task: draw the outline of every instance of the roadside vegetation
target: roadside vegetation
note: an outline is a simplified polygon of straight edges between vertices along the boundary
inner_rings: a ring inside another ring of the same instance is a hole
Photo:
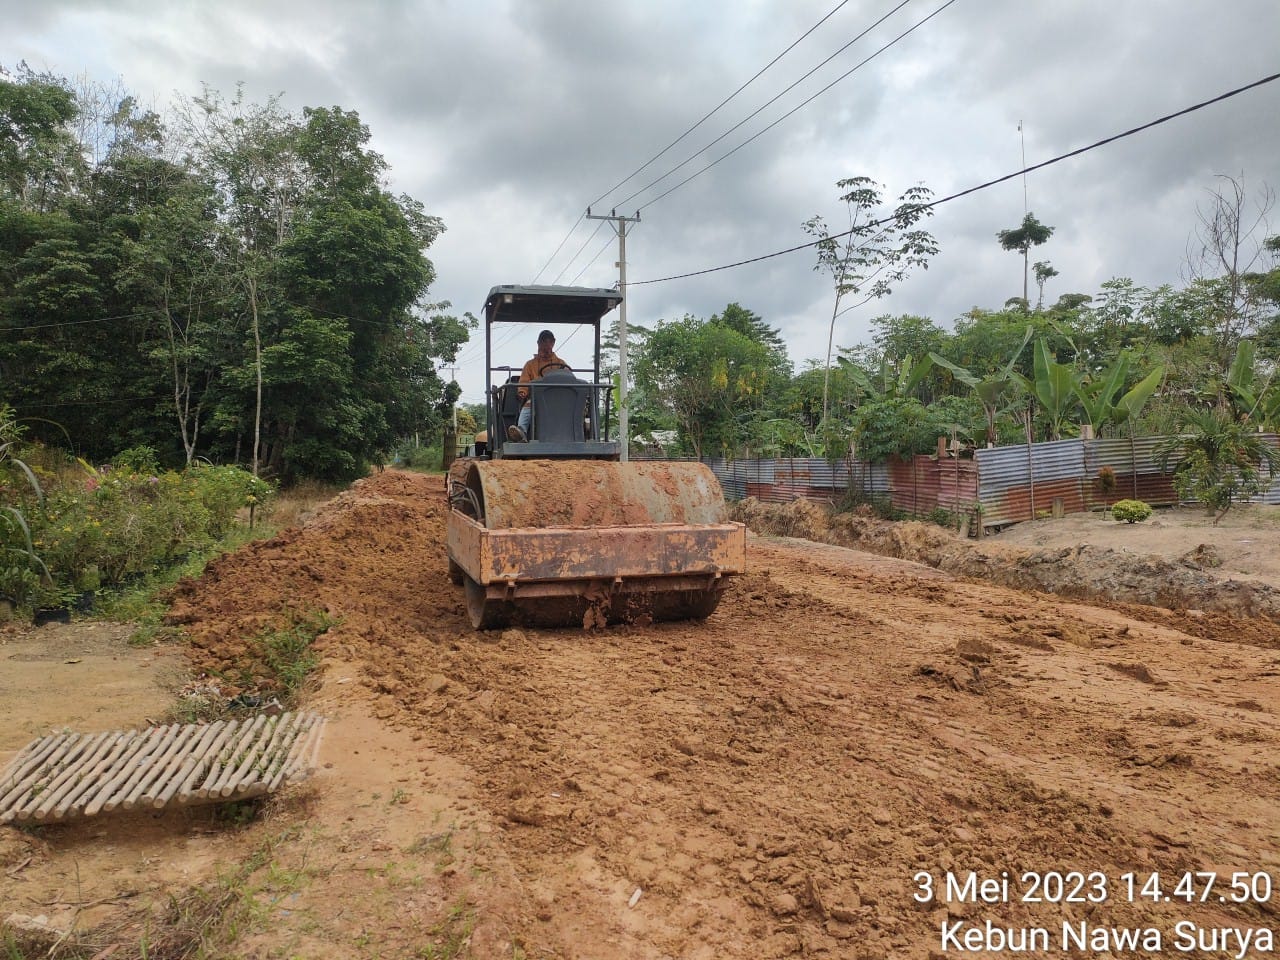
[[[287,112],[276,97],[261,105],[209,89],[148,111],[126,94],[23,68],[0,80],[0,126],[10,131],[0,156],[0,367],[9,414],[45,447],[150,477],[187,476],[199,463],[230,464],[289,485],[303,479],[353,480],[381,463],[438,470],[442,437],[455,423],[459,449],[484,423],[483,407],[457,406],[459,388],[436,372],[454,361],[478,321],[428,297],[436,272],[424,253],[445,227],[418,202],[385,189],[389,169],[357,114],[334,106]],[[1280,414],[1280,240],[1271,229],[1273,190],[1240,174],[1209,181],[1201,202],[1188,211],[1183,283],[1149,288],[1121,275],[1083,291],[1050,261],[1055,244],[1087,244],[1033,211],[989,240],[1011,254],[1008,288],[944,317],[877,314],[877,304],[929,268],[942,247],[927,230],[933,193],[918,183],[895,193],[866,174],[837,179],[830,212],[797,221],[796,233],[813,237],[814,270],[829,287],[831,308],[810,319],[828,334],[825,357],[790,358],[781,329],[737,301],[712,315],[659,318],[630,328],[629,418],[635,447],[676,456],[902,459],[935,450],[940,435],[964,454],[980,446],[1093,435],[1188,437],[1168,450],[1180,486],[1220,511],[1265,480],[1274,464],[1239,443],[1223,458],[1207,448],[1224,429],[1275,431]],[[6,532],[6,557],[43,558],[22,529]],[[119,556],[98,567],[100,576],[152,560]],[[120,457],[133,448],[153,451],[148,473]],[[854,328],[871,332],[865,342],[848,344]],[[617,356],[617,331],[608,330],[605,345]],[[84,548],[58,537],[59,551]]]

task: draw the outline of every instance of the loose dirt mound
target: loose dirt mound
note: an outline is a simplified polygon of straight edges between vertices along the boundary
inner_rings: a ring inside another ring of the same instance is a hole
[[[823,505],[802,501],[779,505],[749,499],[733,506],[733,514],[755,531],[847,546],[921,563],[961,576],[972,577],[1023,589],[1038,589],[1064,596],[1154,605],[1178,612],[1191,610],[1244,618],[1263,618],[1280,623],[1280,588],[1251,579],[1235,579],[1218,571],[1222,561],[1214,547],[1202,543],[1175,557],[1098,546],[1085,542],[1036,549],[983,541],[963,540],[937,525],[917,522],[889,522],[858,514],[833,514]],[[1280,629],[1250,627],[1248,632],[1264,644],[1280,646]]]
[[[463,938],[472,957],[615,958],[940,957],[947,925],[1054,930],[1055,954],[1063,923],[1156,930],[1171,951],[1177,922],[1235,929],[1277,926],[1276,903],[1156,902],[1126,892],[1124,874],[1180,878],[1184,871],[1278,871],[1280,742],[1275,733],[1280,677],[1277,653],[1247,643],[1246,620],[1205,621],[1201,640],[1152,607],[1114,609],[950,575],[941,561],[967,547],[925,527],[867,531],[897,549],[937,556],[933,568],[822,543],[752,540],[750,570],[706,623],[473,634],[443,559],[441,481],[388,472],[363,481],[300,529],[223,559],[200,580],[182,586],[174,614],[191,633],[197,666],[256,682],[251,635],[295,610],[322,608],[339,623],[317,642],[327,659],[317,697],[354,730],[329,756],[338,768],[352,755],[392,770],[418,817],[421,841],[388,844],[363,821],[382,823],[400,802],[350,779],[325,782],[299,832],[274,843],[277,861],[305,864],[304,880],[237,956],[443,956],[450,917],[467,917]],[[1028,901],[1029,873],[1100,873],[1105,890],[1090,902]],[[962,903],[924,895],[922,873],[941,891],[948,871],[960,881],[1011,878],[1009,895]],[[382,719],[384,733],[342,719],[360,708]],[[1218,956],[1222,948],[1193,946],[1179,955]]]

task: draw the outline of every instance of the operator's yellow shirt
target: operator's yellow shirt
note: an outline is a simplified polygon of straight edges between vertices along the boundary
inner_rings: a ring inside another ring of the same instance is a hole
[[[527,383],[541,379],[544,369],[555,364],[561,364],[568,366],[553,352],[549,358],[543,359],[536,355],[524,364],[518,383]],[[522,388],[518,390],[519,397],[522,402],[528,398],[528,390]]]

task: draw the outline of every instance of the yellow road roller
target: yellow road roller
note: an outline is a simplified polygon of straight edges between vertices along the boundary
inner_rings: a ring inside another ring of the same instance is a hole
[[[488,444],[483,455],[454,462],[448,480],[447,550],[451,580],[465,588],[467,610],[474,628],[491,629],[517,623],[543,626],[602,626],[608,623],[705,618],[714,611],[731,577],[745,570],[745,526],[728,520],[722,489],[710,469],[699,463],[659,461],[620,462],[621,441],[610,437],[613,386],[601,377],[601,328],[603,317],[622,300],[617,290],[556,286],[496,286],[484,304]],[[545,345],[547,339],[567,345],[583,328],[590,332],[591,366],[574,367]],[[533,347],[538,329],[538,352],[523,366],[494,364],[495,334],[509,353]]]

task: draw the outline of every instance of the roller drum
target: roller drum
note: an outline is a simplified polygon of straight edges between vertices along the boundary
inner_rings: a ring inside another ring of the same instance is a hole
[[[489,529],[538,528],[575,528],[676,523],[691,525],[726,523],[727,511],[719,482],[709,468],[699,463],[653,461],[635,462],[540,460],[473,461],[467,471],[466,484],[473,492],[482,514],[478,519]]]

